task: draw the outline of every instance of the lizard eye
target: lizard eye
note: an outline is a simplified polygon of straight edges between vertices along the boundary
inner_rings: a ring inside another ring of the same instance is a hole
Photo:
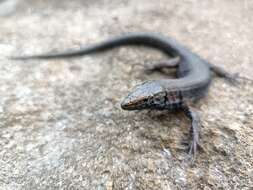
[[[162,93],[158,94],[154,97],[154,103],[157,104],[161,103],[165,101],[165,95]]]
[[[146,98],[142,101],[145,103],[151,103],[151,98]]]
[[[146,103],[150,100],[148,98],[144,98],[142,101],[144,103]]]

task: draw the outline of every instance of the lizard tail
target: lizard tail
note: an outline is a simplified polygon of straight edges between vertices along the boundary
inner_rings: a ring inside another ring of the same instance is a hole
[[[173,40],[168,38],[164,38],[163,36],[157,34],[149,33],[131,33],[121,36],[120,36],[103,41],[103,42],[92,45],[82,48],[78,50],[71,50],[63,52],[55,53],[49,53],[34,55],[17,56],[13,56],[9,57],[10,59],[15,60],[41,59],[66,58],[69,58],[79,56],[95,53],[97,53],[117,47],[125,45],[142,45],[152,47],[158,49],[159,49],[172,56],[175,56],[179,45]]]

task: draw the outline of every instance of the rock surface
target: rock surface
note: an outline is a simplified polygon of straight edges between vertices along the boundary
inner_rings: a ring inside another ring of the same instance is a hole
[[[145,80],[166,77],[158,73],[149,75],[144,72],[143,65],[164,58],[159,52],[144,48],[120,48],[102,54],[65,60],[37,61],[10,61],[6,57],[10,55],[19,55],[61,50],[80,47],[109,37],[128,32],[141,31],[159,32],[173,37],[212,63],[226,68],[229,72],[252,78],[253,68],[253,32],[253,3],[249,0],[239,1],[223,0],[203,1],[187,0],[172,1],[124,0],[78,0],[74,1],[60,0],[28,0],[19,2],[16,11],[8,17],[0,18],[0,134],[0,189],[104,189],[109,190],[116,189],[165,189],[238,189],[249,190],[253,188],[253,83],[244,80],[237,86],[232,86],[223,79],[215,78],[208,95],[195,106],[201,116],[203,126],[201,140],[203,148],[193,165],[186,158],[187,154],[181,141],[187,138],[190,122],[181,114],[170,114],[156,111],[128,112],[120,109],[120,102],[131,88]]]

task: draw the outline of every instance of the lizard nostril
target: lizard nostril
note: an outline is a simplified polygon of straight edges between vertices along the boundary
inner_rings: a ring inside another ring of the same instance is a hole
[[[128,95],[121,103],[121,108],[125,110],[134,110],[138,109],[137,102],[132,100]]]
[[[125,98],[121,103],[121,108],[123,109],[127,109],[129,106],[130,102],[128,98]]]

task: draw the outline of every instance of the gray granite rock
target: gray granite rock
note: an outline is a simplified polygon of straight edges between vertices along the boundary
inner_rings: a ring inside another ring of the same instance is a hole
[[[253,55],[253,19],[252,14],[253,4],[250,0],[238,1],[218,0],[212,1],[204,0],[200,1],[188,0],[170,1],[120,0],[88,0],[84,1],[46,0],[40,1],[28,0],[19,2],[16,12],[8,17],[0,18],[0,167],[0,189],[97,189],[101,190],[124,189],[162,189],[166,190],[173,189],[253,189],[253,84],[245,80],[238,86],[232,86],[222,79],[216,78],[211,87],[208,96],[195,105],[201,116],[203,126],[201,140],[203,148],[193,165],[185,159],[187,155],[181,140],[188,138],[189,122],[182,114],[170,114],[156,111],[128,112],[120,109],[120,102],[133,87],[143,81],[167,76],[156,73],[149,75],[144,72],[143,65],[165,58],[158,52],[144,48],[121,48],[101,54],[65,60],[37,61],[10,61],[6,57],[10,55],[20,55],[76,48],[119,34],[136,31],[148,31],[159,32],[173,37],[212,63],[223,67],[232,73],[238,72],[243,76],[252,78],[253,69],[252,65]]]

